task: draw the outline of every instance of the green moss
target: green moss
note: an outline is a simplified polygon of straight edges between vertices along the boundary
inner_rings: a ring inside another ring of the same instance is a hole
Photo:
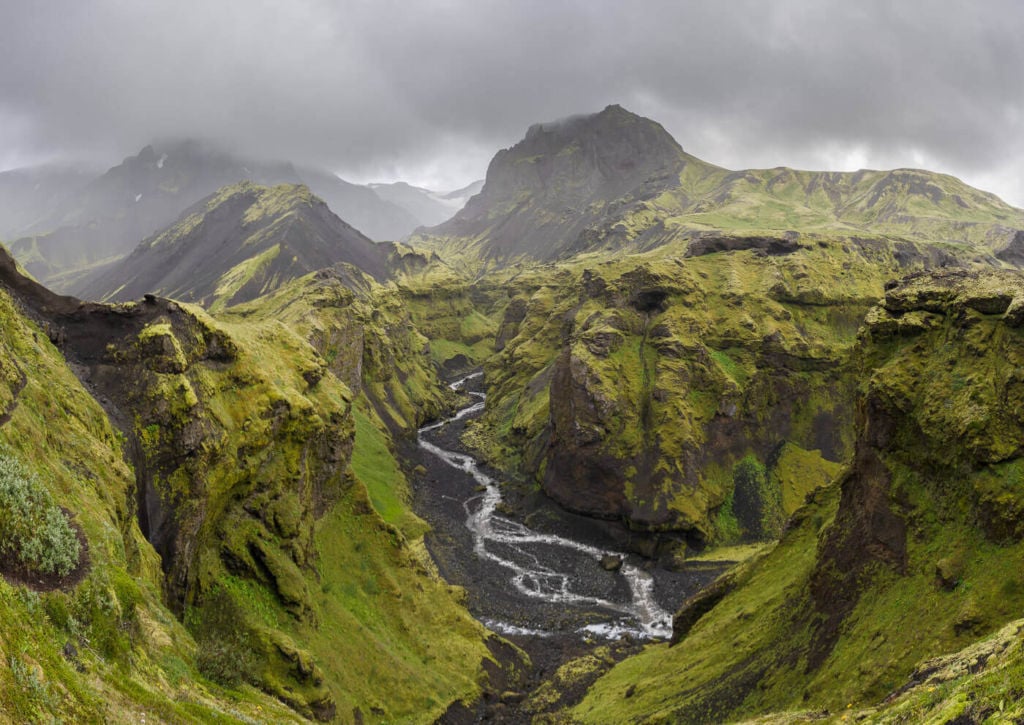
[[[841,464],[828,461],[821,456],[820,451],[807,451],[792,443],[786,442],[778,453],[769,475],[776,481],[781,494],[782,509],[786,515],[790,515],[803,505],[807,495],[816,488],[831,483],[842,468]]]
[[[962,649],[1016,617],[1024,603],[1018,575],[1024,556],[1015,501],[1022,478],[1018,448],[1004,460],[1021,419],[1005,405],[1015,395],[1016,377],[1003,365],[1020,361],[1022,342],[1015,329],[974,306],[996,305],[987,291],[994,283],[1016,285],[1016,276],[942,272],[914,279],[890,292],[886,306],[928,307],[939,319],[895,340],[884,316],[874,316],[863,331],[855,359],[863,371],[859,454],[842,481],[843,506],[836,514],[837,486],[812,489],[806,505],[796,509],[779,547],[740,575],[735,588],[695,626],[684,640],[669,650],[650,648],[634,663],[627,660],[598,681],[575,713],[586,720],[719,721],[778,712],[857,709],[875,705],[913,678],[914,671],[932,672],[921,660]],[[997,700],[971,702],[967,675],[954,686],[903,698],[891,711],[894,721],[916,720],[905,713],[980,714],[998,712]],[[756,465],[741,462],[743,478],[758,484],[775,475],[779,481],[826,480],[835,466],[823,463],[815,452],[784,446],[767,478]],[[860,713],[887,722],[888,705]],[[685,672],[656,682],[644,672]],[[985,660],[964,655],[965,667],[980,667]],[[992,693],[1007,694],[994,673]],[[636,693],[626,701],[620,693],[632,684]]]
[[[750,372],[746,367],[735,360],[730,354],[738,356],[743,355],[743,350],[733,349],[731,350],[709,350],[709,353],[714,361],[722,368],[724,372],[738,384],[742,386],[750,378]]]
[[[352,471],[365,486],[375,510],[385,521],[398,527],[409,536],[413,537],[424,534],[426,524],[410,511],[408,484],[390,449],[387,434],[380,429],[380,423],[374,421],[375,416],[367,403],[364,401],[354,409],[355,425],[355,440],[352,457]]]

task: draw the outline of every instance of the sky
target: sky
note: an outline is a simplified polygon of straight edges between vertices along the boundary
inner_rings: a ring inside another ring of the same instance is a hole
[[[612,102],[662,123],[688,153],[729,168],[791,167],[834,170],[915,167],[950,173],[1024,208],[1024,3],[1019,0],[707,0],[615,0],[53,0],[0,0],[0,168],[79,158],[110,166],[159,138],[199,137],[243,154],[319,165],[356,182],[403,180],[436,189],[453,189],[483,177],[493,153],[517,142],[531,124],[601,109]]]

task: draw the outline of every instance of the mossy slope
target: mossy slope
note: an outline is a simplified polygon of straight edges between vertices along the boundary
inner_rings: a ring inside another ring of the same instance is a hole
[[[1014,262],[1024,261],[1024,212],[953,177],[915,169],[884,171],[863,170],[851,173],[798,171],[786,168],[730,171],[689,156],[658,123],[611,105],[599,113],[531,127],[522,141],[493,157],[482,192],[450,221],[412,236],[410,243],[439,251],[448,262],[473,270],[493,269],[531,260],[550,261],[587,253],[634,253],[667,246],[679,255],[689,248],[695,253],[719,245],[723,232],[749,246],[811,233],[849,238],[882,236],[926,243],[941,242],[969,245],[979,254],[997,254]]]
[[[420,539],[424,526],[406,510],[404,483],[377,412],[377,405],[395,413],[391,425],[410,428],[429,407],[431,382],[414,378],[430,368],[413,366],[393,391],[385,384],[374,405],[364,385],[358,399],[335,374],[348,359],[327,361],[305,338],[350,314],[351,292],[330,275],[299,280],[321,291],[304,300],[305,329],[274,319],[281,297],[263,311],[251,308],[216,321],[200,309],[157,298],[119,306],[85,304],[55,296],[12,273],[11,286],[75,365],[126,433],[126,451],[136,470],[133,478],[114,447],[101,460],[114,459],[123,480],[108,502],[137,553],[120,554],[146,575],[148,602],[157,612],[138,616],[163,623],[168,634],[152,636],[170,643],[183,671],[174,681],[215,681],[273,712],[278,707],[257,693],[264,692],[302,716],[345,721],[433,720],[457,700],[474,700],[485,682],[481,663],[490,657],[485,632],[459,604],[458,595],[432,576]],[[395,351],[381,327],[357,350],[356,369],[380,375],[373,355]],[[113,712],[132,707],[135,696],[173,709],[163,692],[144,694],[160,674],[135,675],[137,690],[113,702]],[[75,391],[56,391],[69,400],[85,399],[110,442],[118,440],[98,407],[78,384]],[[41,461],[61,444],[39,433],[26,446]],[[10,408],[19,379],[17,364],[12,363],[8,399]],[[395,333],[395,338],[418,346],[421,359],[428,362],[422,340]],[[120,620],[103,614],[98,624],[117,630]],[[126,574],[123,584],[135,599],[144,599]],[[56,654],[63,642],[56,634],[47,643]],[[399,387],[406,405],[390,402]],[[353,342],[338,338],[348,357]],[[86,460],[77,466],[86,471],[97,464]]]
[[[888,290],[884,303],[871,312],[859,336],[855,359],[863,381],[858,402],[856,453],[838,488],[821,489],[794,517],[779,546],[738,574],[733,588],[674,646],[658,645],[621,664],[598,682],[573,714],[585,721],[715,722],[777,711],[843,711],[848,706],[875,706],[905,683],[922,659],[959,650],[1018,616],[1024,601],[1020,574],[1024,560],[1021,520],[1022,408],[1017,400],[1024,349],[1019,311],[1024,295],[1024,278],[1018,273],[976,273],[956,270],[912,277]],[[954,695],[960,707],[993,713],[1016,697],[1000,669],[973,683],[963,678],[938,694],[917,690],[903,712],[939,712],[937,705]]]
[[[250,300],[310,271],[346,262],[379,279],[386,277],[385,251],[342,220],[304,186],[290,185],[263,187],[247,182],[222,188],[185,211],[173,225],[140,243],[126,259],[106,269],[75,292],[91,299],[132,300],[150,292],[200,304],[213,309]]]
[[[743,533],[727,524],[742,502],[733,501],[734,466],[748,455],[767,468],[768,481],[793,511],[809,488],[795,483],[791,467],[822,472],[852,454],[855,375],[848,362],[858,325],[891,276],[932,265],[935,246],[879,241],[866,245],[823,237],[811,243],[796,242],[783,254],[743,248],[680,258],[659,251],[615,260],[591,257],[494,276],[493,285],[507,296],[495,341],[496,354],[486,362],[490,406],[473,434],[487,455],[536,479],[559,503],[586,514],[622,520],[635,530],[655,534],[653,545],[669,544],[684,531],[691,543],[728,540]],[[813,473],[819,485],[828,476]]]
[[[161,561],[140,530],[134,512],[135,476],[123,457],[124,438],[111,425],[105,412],[77,379],[48,334],[57,330],[25,317],[22,297],[7,285],[6,275],[0,297],[0,392],[5,411],[0,437],[8,450],[39,476],[81,529],[88,545],[80,573],[70,578],[68,588],[37,592],[0,580],[0,648],[0,722],[43,722],[52,718],[77,722],[137,722],[143,717],[167,721],[235,722],[247,718],[297,719],[291,710],[248,686],[227,692],[197,672],[195,640],[163,604]]]

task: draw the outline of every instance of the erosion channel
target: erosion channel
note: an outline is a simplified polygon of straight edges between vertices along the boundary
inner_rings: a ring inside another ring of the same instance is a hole
[[[471,402],[452,416],[419,429],[417,460],[427,472],[414,478],[414,508],[433,526],[426,543],[445,580],[466,588],[470,610],[485,625],[516,643],[534,657],[540,652],[547,668],[559,664],[550,658],[565,659],[600,644],[667,639],[671,634],[671,616],[680,603],[720,574],[722,566],[690,568],[682,572],[665,570],[639,556],[618,551],[588,519],[563,512],[548,501],[543,516],[530,516],[530,527],[515,519],[523,516],[502,505],[501,473],[490,469],[469,454],[459,440],[467,421],[483,412],[485,404],[482,374],[477,372],[451,383],[452,389],[466,392]],[[621,565],[611,571],[601,564],[606,559]]]

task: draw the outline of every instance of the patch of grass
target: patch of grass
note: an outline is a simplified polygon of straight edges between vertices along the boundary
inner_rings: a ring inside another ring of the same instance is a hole
[[[774,465],[769,473],[770,477],[776,481],[781,494],[782,509],[787,515],[791,514],[804,504],[807,495],[816,488],[831,483],[842,469],[842,465],[823,458],[819,451],[808,451],[792,443],[787,442],[779,453]]]
[[[743,354],[741,350],[735,349],[721,350],[709,349],[709,353],[713,360],[722,368],[724,372],[738,384],[742,386],[749,378],[750,374],[746,367],[735,360],[733,355]]]
[[[408,483],[390,450],[388,437],[374,421],[374,416],[366,400],[352,408],[355,421],[355,439],[351,463],[352,471],[365,486],[374,508],[385,521],[398,527],[410,535],[422,534],[426,527],[425,523],[410,511],[408,501]]]

